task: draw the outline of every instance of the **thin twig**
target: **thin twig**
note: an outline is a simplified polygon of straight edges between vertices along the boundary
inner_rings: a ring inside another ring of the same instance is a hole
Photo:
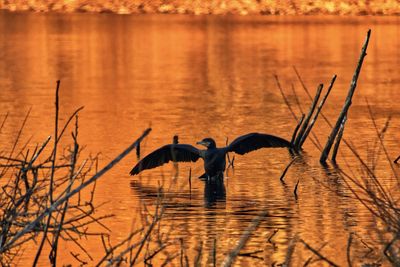
[[[113,252],[121,246],[125,244],[126,242],[130,241],[133,237],[134,236],[139,233],[143,231],[144,229],[145,228],[141,228],[129,234],[126,238],[116,245],[107,250],[106,249],[106,254],[102,257],[96,265],[96,267],[100,266],[103,262],[107,260],[109,256],[113,254]],[[104,244],[103,245],[104,247]]]
[[[294,65],[293,68],[297,77],[301,84],[304,90],[308,96],[311,101],[312,99],[312,97],[309,91],[301,77],[296,67]]]
[[[393,173],[396,178],[398,183],[400,182],[395,169],[393,165],[389,155],[383,143],[382,135],[380,133],[378,128],[371,108],[369,104],[368,100],[366,100],[367,104],[367,106],[371,120],[372,120],[375,130],[377,134],[378,139],[383,150],[385,154],[387,160]]]
[[[279,80],[278,76],[275,73],[274,77],[276,81],[278,88],[280,91],[285,103],[289,109],[293,117],[297,122],[298,120],[298,119],[289,102],[287,98],[284,93]]]
[[[9,154],[8,158],[11,158],[19,141],[21,135],[26,123],[32,109],[33,108],[30,108],[27,113],[20,128],[16,138],[13,144],[13,146]],[[0,178],[1,177],[7,172],[8,168],[4,168],[0,174]]]
[[[0,126],[0,134],[2,129],[3,129],[3,125],[4,126],[9,114],[7,111],[6,115],[5,115],[3,120]]]
[[[285,176],[291,165],[295,162],[296,158],[296,157],[291,160],[291,161],[286,167],[280,177],[280,181],[283,182]]]

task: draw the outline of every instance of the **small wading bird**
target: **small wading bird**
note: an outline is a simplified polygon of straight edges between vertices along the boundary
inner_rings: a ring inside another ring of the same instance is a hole
[[[205,172],[200,178],[222,177],[226,167],[226,154],[229,152],[233,152],[242,155],[261,148],[270,147],[291,147],[291,143],[285,139],[272,135],[257,133],[250,133],[237,138],[226,147],[217,148],[215,141],[211,138],[206,138],[196,144],[205,146],[207,150],[201,150],[191,145],[185,144],[168,144],[152,152],[137,163],[130,173],[132,175],[136,175],[142,171],[147,169],[151,169],[162,165],[171,161],[176,162],[195,162],[201,157],[204,161],[204,166]]]

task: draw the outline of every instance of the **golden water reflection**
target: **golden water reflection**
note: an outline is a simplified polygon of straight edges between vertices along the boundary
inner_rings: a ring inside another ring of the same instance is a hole
[[[374,131],[369,122],[364,97],[368,98],[381,125],[390,113],[395,121],[399,119],[400,109],[393,100],[399,98],[400,37],[398,18],[352,17],[347,18],[319,17],[196,17],[152,15],[120,16],[109,14],[38,14],[0,13],[0,110],[10,112],[9,139],[16,133],[29,107],[34,108],[25,135],[33,135],[33,142],[42,142],[52,131],[54,81],[61,79],[61,110],[63,119],[80,105],[86,106],[80,118],[81,143],[87,145],[87,151],[102,152],[104,165],[150,124],[154,129],[142,148],[142,152],[147,153],[163,144],[171,142],[173,135],[178,134],[181,142],[193,144],[207,136],[214,137],[219,145],[248,132],[265,132],[289,139],[296,123],[290,115],[276,87],[273,74],[277,73],[292,101],[291,82],[297,87],[301,103],[308,103],[292,69],[293,64],[299,69],[305,82],[313,92],[320,82],[328,83],[334,73],[339,77],[325,109],[325,114],[333,120],[343,102],[366,31],[372,29],[372,38],[345,134],[364,153],[366,144],[374,141]],[[355,262],[364,263],[376,260],[376,255],[370,254],[361,241],[373,246],[376,239],[373,220],[359,203],[347,197],[350,193],[341,181],[318,163],[319,153],[311,143],[306,143],[304,160],[293,165],[282,185],[279,179],[282,170],[292,157],[285,149],[261,150],[235,159],[235,171],[230,170],[224,184],[210,189],[196,177],[202,173],[202,164],[179,164],[179,173],[174,181],[174,167],[168,166],[144,172],[140,177],[131,177],[127,174],[137,158],[132,154],[98,183],[96,199],[99,203],[108,202],[99,213],[112,213],[116,216],[107,222],[114,243],[122,239],[139,224],[142,205],[155,206],[158,184],[174,185],[166,197],[165,229],[171,229],[172,238],[183,238],[190,258],[195,256],[198,245],[203,243],[203,264],[221,263],[225,255],[235,244],[251,221],[263,210],[269,213],[245,248],[246,252],[263,249],[260,258],[240,257],[236,263],[245,265],[282,263],[285,259],[290,242],[296,235],[318,248],[327,243],[321,252],[341,265],[346,263],[346,248],[349,232],[355,232],[360,236],[354,244]],[[387,134],[387,145],[392,157],[397,156],[398,125],[394,122]],[[298,242],[291,262],[295,266],[304,264],[312,255]],[[83,241],[96,260],[104,253],[99,240]],[[328,133],[328,127],[320,120],[315,131],[322,143]],[[194,175],[191,195],[187,179],[190,166]],[[344,149],[340,161],[353,161],[350,153]],[[62,259],[63,263],[73,262],[73,257],[65,250]],[[298,201],[293,196],[294,186],[299,179]],[[272,244],[266,240],[278,228]],[[65,248],[77,250],[72,244],[64,244]],[[48,260],[44,255],[40,261],[44,266]],[[31,253],[27,250],[24,255],[27,262]],[[217,251],[217,259],[213,258],[214,245]]]

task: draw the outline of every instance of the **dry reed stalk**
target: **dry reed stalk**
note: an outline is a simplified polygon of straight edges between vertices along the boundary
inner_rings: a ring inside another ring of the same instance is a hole
[[[400,256],[392,246],[399,240],[400,232],[400,210],[398,207],[398,201],[396,196],[391,194],[391,192],[381,183],[380,178],[375,171],[378,164],[385,163],[377,160],[378,156],[371,158],[371,166],[363,160],[354,147],[344,140],[344,142],[359,162],[361,166],[361,174],[355,174],[349,175],[343,170],[337,167],[338,172],[349,189],[357,200],[377,219],[385,226],[385,235],[392,234],[391,241],[382,239],[384,245],[383,254],[391,264],[396,266],[400,264]],[[377,143],[379,143],[379,147],[374,147],[371,153],[375,155],[382,149],[386,156],[385,160],[390,166],[392,172],[392,176],[397,178],[397,172],[393,165],[383,141],[384,135],[387,129],[390,118],[387,119],[383,128],[379,131],[371,108],[367,102],[368,109],[370,114],[370,118],[375,129],[377,138]],[[348,240],[348,254],[350,253],[351,240]],[[394,189],[397,193],[400,185],[398,182]],[[377,228],[378,234],[381,234],[381,230]],[[348,262],[352,258],[348,255]],[[361,176],[361,179],[354,178]]]

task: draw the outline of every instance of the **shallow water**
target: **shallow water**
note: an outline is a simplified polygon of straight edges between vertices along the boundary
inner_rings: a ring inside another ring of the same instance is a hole
[[[142,153],[147,153],[172,140],[172,135],[179,134],[180,142],[193,144],[205,137],[214,137],[219,145],[247,132],[265,132],[289,139],[296,124],[283,101],[272,75],[277,74],[291,102],[296,103],[290,86],[293,82],[305,112],[310,104],[291,66],[296,66],[312,95],[320,82],[327,86],[333,74],[339,76],[323,112],[333,123],[342,105],[367,31],[372,28],[372,36],[344,135],[365,157],[367,144],[372,145],[376,135],[368,114],[365,98],[369,101],[381,128],[387,117],[392,114],[392,121],[384,142],[392,158],[397,157],[400,108],[397,104],[399,96],[400,36],[399,17],[237,17],[233,16],[203,17],[168,15],[56,14],[0,13],[0,108],[2,115],[9,111],[9,119],[5,129],[5,143],[12,141],[28,109],[32,109],[23,140],[32,136],[32,142],[42,142],[53,130],[53,109],[55,81],[61,79],[61,112],[64,119],[79,106],[86,106],[80,117],[80,143],[87,145],[86,152],[102,152],[101,161],[103,166],[127,146],[150,124],[153,130],[142,146]],[[240,256],[236,264],[269,265],[284,262],[290,242],[296,235],[317,249],[327,242],[321,253],[341,265],[346,264],[346,250],[349,233],[358,233],[352,252],[355,262],[368,263],[378,259],[364,244],[376,248],[375,225],[371,216],[358,202],[347,197],[351,194],[331,170],[319,166],[319,150],[308,140],[304,147],[304,157],[292,166],[285,178],[285,184],[278,181],[282,171],[292,158],[286,149],[265,149],[235,158],[235,168],[229,170],[223,186],[211,187],[196,178],[203,173],[201,163],[179,165],[179,173],[170,165],[144,172],[139,176],[131,177],[127,174],[137,160],[133,153],[97,183],[96,199],[98,203],[106,202],[100,213],[114,213],[115,217],[107,221],[113,242],[124,239],[141,219],[140,211],[143,205],[154,206],[157,199],[157,188],[161,184],[172,189],[166,194],[166,213],[163,225],[173,239],[183,238],[190,260],[194,258],[199,244],[203,244],[203,264],[220,264],[254,218],[264,211],[268,213],[245,247],[244,252],[262,250],[256,258]],[[302,265],[313,255],[298,242],[291,258],[294,266]],[[104,252],[99,239],[85,241],[93,257],[98,260]],[[313,130],[323,145],[329,128],[320,118]],[[347,149],[341,149],[339,164],[359,165]],[[63,251],[61,263],[75,262],[69,253]],[[188,176],[190,166],[193,174],[191,194],[189,190]],[[27,248],[21,260],[29,263],[31,252]],[[292,192],[299,180],[297,201]],[[382,169],[382,177],[390,178],[390,172]],[[271,244],[267,238],[278,228]],[[66,249],[77,250],[73,245],[65,244]],[[44,255],[40,261],[44,266],[48,261]],[[214,260],[214,246],[217,252]]]

